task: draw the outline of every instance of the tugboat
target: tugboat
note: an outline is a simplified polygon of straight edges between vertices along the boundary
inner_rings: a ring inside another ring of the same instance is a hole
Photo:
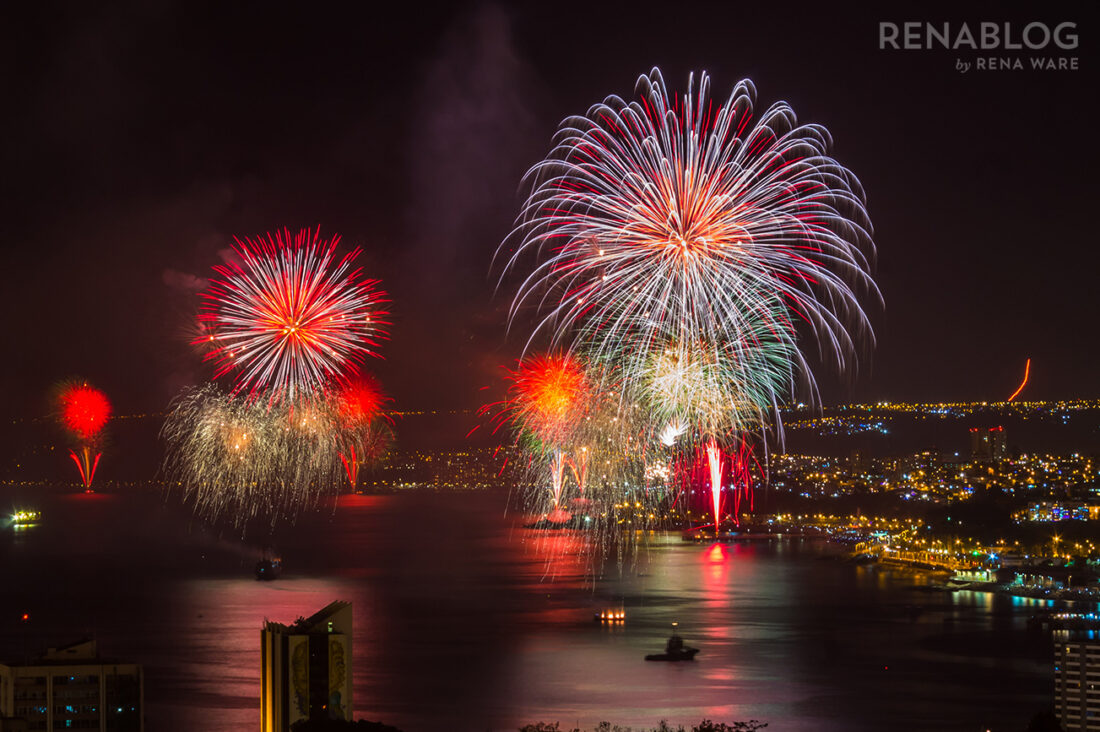
[[[678,623],[672,622],[673,632],[666,645],[666,649],[665,653],[659,654],[652,654],[645,656],[645,661],[666,661],[673,662],[694,660],[695,655],[699,652],[699,649],[690,647],[684,645],[683,640],[676,632]]]
[[[257,580],[264,581],[268,581],[277,579],[281,573],[281,559],[277,557],[269,558],[265,556],[256,565],[255,571]]]

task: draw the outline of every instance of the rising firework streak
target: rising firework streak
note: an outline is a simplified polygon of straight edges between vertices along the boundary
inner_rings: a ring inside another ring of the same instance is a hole
[[[1025,371],[1023,379],[1016,391],[1006,400],[1011,403],[1022,391],[1028,382],[1030,367],[1030,358],[1027,358],[1025,365]]]

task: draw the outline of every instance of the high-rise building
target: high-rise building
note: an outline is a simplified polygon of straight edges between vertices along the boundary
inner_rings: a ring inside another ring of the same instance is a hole
[[[971,450],[971,459],[975,461],[982,461],[987,462],[1005,459],[1007,455],[1007,447],[1005,431],[1003,426],[988,428],[970,428]]]
[[[1055,643],[1055,712],[1065,732],[1100,731],[1100,643],[1068,640]]]
[[[141,665],[120,663],[97,657],[95,641],[88,640],[64,647],[49,649],[42,657],[23,665],[0,665],[0,717],[25,719],[27,731],[68,729],[95,730],[102,732],[143,732],[143,676]]]
[[[261,635],[261,732],[289,732],[291,725],[301,720],[329,719],[352,720],[352,607],[349,602],[334,602],[308,618],[300,618],[289,626],[266,620]]]

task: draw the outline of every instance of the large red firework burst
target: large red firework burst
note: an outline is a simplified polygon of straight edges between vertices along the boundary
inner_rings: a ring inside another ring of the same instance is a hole
[[[290,397],[309,392],[330,379],[343,377],[367,356],[377,356],[379,341],[385,337],[386,313],[378,308],[386,296],[377,289],[377,280],[364,278],[360,269],[353,266],[360,249],[338,258],[336,252],[339,236],[323,240],[318,230],[304,229],[293,235],[287,230],[254,239],[236,239],[233,248],[237,260],[214,268],[217,275],[203,294],[204,304],[199,320],[204,333],[196,342],[210,348],[207,358],[218,362],[217,376],[234,371],[237,391],[270,391],[273,395]]]

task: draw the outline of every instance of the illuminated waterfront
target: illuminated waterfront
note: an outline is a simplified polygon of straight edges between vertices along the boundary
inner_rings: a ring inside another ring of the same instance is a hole
[[[175,508],[140,496],[75,495],[43,501],[43,523],[4,541],[4,585],[21,589],[0,598],[0,612],[31,614],[25,633],[31,646],[92,633],[111,654],[145,664],[149,728],[171,732],[200,728],[214,732],[254,727],[258,722],[259,630],[263,618],[293,619],[338,598],[353,601],[356,615],[355,716],[382,720],[410,731],[441,729],[457,716],[470,721],[460,729],[514,729],[526,721],[553,720],[590,726],[603,719],[631,725],[697,721],[702,717],[767,720],[776,730],[878,730],[899,719],[912,720],[909,729],[969,730],[977,726],[1009,732],[1046,705],[1052,683],[1048,639],[1025,632],[1027,619],[1053,603],[964,591],[947,594],[920,590],[934,580],[923,573],[821,558],[821,544],[798,541],[726,545],[686,544],[674,535],[656,542],[619,576],[614,566],[592,587],[581,578],[585,564],[568,534],[517,529],[518,517],[503,512],[503,494],[467,493],[343,497],[337,511],[312,514],[276,537],[288,573],[275,583],[256,583],[250,571],[263,541],[209,534],[188,523]],[[641,656],[660,649],[671,621],[679,621],[685,639],[703,650],[693,666],[646,664]],[[603,627],[592,622],[593,609],[621,603],[628,616],[623,626]],[[3,655],[22,654],[23,638],[11,636]],[[118,510],[123,500],[134,506],[125,518]]]

